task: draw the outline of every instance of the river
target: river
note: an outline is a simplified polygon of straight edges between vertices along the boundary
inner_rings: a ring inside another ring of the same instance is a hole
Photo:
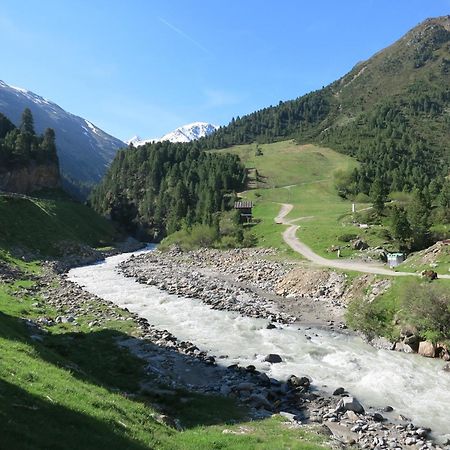
[[[286,325],[281,329],[266,329],[267,320],[244,317],[232,312],[213,310],[199,301],[168,294],[152,286],[143,285],[121,275],[116,268],[119,263],[130,257],[131,252],[107,258],[105,262],[73,269],[68,274],[69,279],[83,287],[88,291],[144,317],[158,329],[166,329],[180,339],[192,342],[199,348],[215,356],[228,355],[227,359],[219,360],[228,365],[237,362],[243,365],[253,364],[273,378],[286,379],[290,374],[311,376],[314,385],[323,390],[330,391],[342,386],[359,399],[365,407],[383,408],[388,405],[394,407],[393,417],[403,414],[418,425],[431,427],[437,436],[450,435],[450,373],[442,371],[443,361],[372,348],[358,337],[325,330],[318,330]],[[270,353],[277,353],[283,358],[282,363],[272,365],[263,361],[264,356]]]

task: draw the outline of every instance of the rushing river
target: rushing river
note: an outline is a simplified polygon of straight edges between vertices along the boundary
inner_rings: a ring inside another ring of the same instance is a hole
[[[142,316],[159,329],[166,329],[180,339],[191,341],[201,349],[214,356],[227,355],[228,359],[221,360],[227,365],[238,362],[242,365],[253,364],[273,378],[285,379],[291,374],[311,376],[315,386],[330,391],[342,386],[354,395],[367,407],[382,408],[387,405],[394,407],[396,415],[402,414],[410,418],[418,425],[431,427],[436,434],[446,434],[450,439],[450,374],[443,371],[443,361],[375,349],[357,337],[344,335],[330,331],[305,329],[294,326],[285,326],[281,329],[266,329],[267,320],[243,317],[236,313],[213,310],[199,301],[168,294],[152,286],[143,285],[118,273],[116,266],[132,254],[122,254],[108,258],[103,263],[72,269],[69,273],[69,279],[84,287],[88,291]],[[271,365],[262,361],[265,355],[277,352],[284,362]]]

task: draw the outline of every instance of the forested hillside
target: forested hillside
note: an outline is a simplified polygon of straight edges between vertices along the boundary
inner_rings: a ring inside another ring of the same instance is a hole
[[[188,227],[196,223],[212,224],[214,213],[229,208],[234,200],[233,193],[242,188],[245,180],[245,172],[237,156],[212,154],[200,150],[195,142],[186,144],[175,144],[165,141],[160,143],[149,144],[136,148],[131,147],[118,153],[107,174],[101,183],[93,192],[90,199],[92,205],[98,212],[105,214],[126,227],[128,231],[152,238],[157,239],[180,229],[183,225]]]
[[[277,106],[269,107],[240,118],[233,119],[229,125],[221,128],[212,136],[202,140],[201,144],[206,148],[222,148],[232,145],[256,142],[265,143],[293,138],[302,143],[311,142],[322,144],[356,157],[362,164],[350,177],[348,192],[370,194],[373,184],[382,183],[387,192],[428,188],[431,192],[441,190],[444,177],[448,175],[450,163],[450,15],[424,21],[391,46],[381,51],[368,60],[358,64],[345,76],[328,86],[292,101],[282,102]]]

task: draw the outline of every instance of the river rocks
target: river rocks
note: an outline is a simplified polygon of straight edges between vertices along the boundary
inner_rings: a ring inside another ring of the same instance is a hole
[[[377,337],[373,339],[368,342],[374,347],[378,349],[389,350],[394,350],[396,344],[383,337]]]
[[[245,316],[270,319],[270,323],[292,323],[296,318],[280,311],[270,298],[264,294],[261,290],[273,290],[274,280],[288,272],[288,267],[280,263],[265,260],[260,258],[270,256],[273,252],[266,249],[240,249],[225,251],[205,249],[184,253],[176,249],[164,253],[157,251],[136,257],[121,264],[120,269],[125,276],[136,278],[138,282],[156,286],[160,289],[172,294],[185,297],[198,299],[216,309],[221,310],[236,311]]]
[[[268,354],[264,359],[265,362],[268,362],[272,364],[279,363],[283,362],[282,361],[282,358],[277,354]]]
[[[330,327],[344,329],[343,318],[344,305],[342,298],[346,288],[345,275],[327,270],[309,270],[293,267],[294,263],[273,261],[267,258],[275,255],[275,250],[265,249],[236,249],[224,251],[205,249],[188,252],[181,252],[175,248],[165,252],[154,251],[150,253],[138,256],[121,264],[120,269],[124,275],[135,278],[138,282],[155,286],[171,294],[197,299],[215,309],[233,311],[249,317],[265,318],[269,320],[268,329],[276,329],[281,324],[288,324],[298,320],[300,315],[306,323],[321,325],[328,322]]]
[[[423,341],[419,343],[418,352],[422,356],[434,358],[436,351],[436,347],[432,342],[428,341]]]
[[[344,411],[352,411],[356,413],[364,413],[364,409],[362,405],[360,404],[358,400],[353,397],[343,397],[338,403],[336,409],[337,412]]]
[[[407,353],[414,353],[414,349],[409,345],[404,343],[405,342],[397,342],[394,347],[395,351],[397,351]]]
[[[338,388],[333,391],[333,395],[336,396],[341,395],[345,393],[345,389],[342,387],[340,387]]]
[[[291,375],[287,380],[287,385],[292,388],[303,387],[309,387],[311,382],[309,378],[307,377],[298,377],[294,375]]]

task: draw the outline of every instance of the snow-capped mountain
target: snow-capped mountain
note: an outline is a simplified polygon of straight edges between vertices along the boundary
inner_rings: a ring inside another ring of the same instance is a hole
[[[146,139],[144,140],[136,136],[127,141],[127,145],[133,143],[134,147],[143,145],[147,143],[156,142],[168,141],[176,143],[185,142],[190,142],[209,135],[215,132],[218,128],[217,126],[204,122],[196,122],[179,127],[171,132],[170,132],[159,138],[151,139]]]
[[[125,143],[101,130],[89,121],[66,111],[56,104],[28,90],[12,86],[0,80],[0,112],[7,116],[16,125],[20,124],[22,112],[25,108],[29,108],[33,114],[36,132],[41,133],[47,128],[54,128],[56,135],[56,141],[62,176],[66,185],[78,186],[85,185],[92,185],[100,180],[119,148],[125,147]]]

